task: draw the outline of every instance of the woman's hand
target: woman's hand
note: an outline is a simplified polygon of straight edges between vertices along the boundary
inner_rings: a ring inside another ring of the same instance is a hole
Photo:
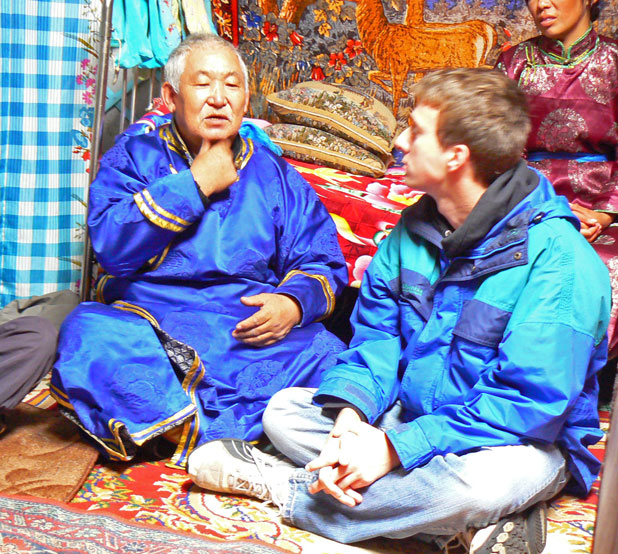
[[[605,229],[614,221],[614,215],[608,213],[591,210],[580,205],[571,202],[570,206],[573,212],[578,218],[581,224],[581,233],[586,239],[590,243],[594,242],[602,232]]]

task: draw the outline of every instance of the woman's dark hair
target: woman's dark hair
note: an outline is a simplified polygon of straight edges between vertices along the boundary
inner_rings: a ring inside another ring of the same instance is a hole
[[[602,9],[603,0],[597,0],[597,2],[591,6],[590,13],[591,21],[595,21],[599,18],[601,9]]]

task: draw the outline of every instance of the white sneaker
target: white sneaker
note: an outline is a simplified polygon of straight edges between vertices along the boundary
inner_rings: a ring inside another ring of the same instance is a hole
[[[209,442],[200,446],[191,453],[188,459],[188,472],[195,484],[210,491],[244,495],[271,502],[281,509],[287,498],[289,490],[288,479],[296,468],[292,463],[281,456],[275,456],[262,452],[246,441],[235,439],[223,439]]]

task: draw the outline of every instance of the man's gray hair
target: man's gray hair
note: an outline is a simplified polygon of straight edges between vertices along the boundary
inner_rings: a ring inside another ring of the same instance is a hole
[[[239,61],[243,73],[245,84],[245,91],[249,91],[248,71],[245,63],[239,51],[228,41],[214,34],[196,33],[190,35],[172,51],[164,69],[164,80],[170,83],[175,92],[179,92],[180,83],[181,77],[185,69],[186,61],[186,57],[193,48],[208,48],[212,49],[223,48],[227,49],[235,54]]]

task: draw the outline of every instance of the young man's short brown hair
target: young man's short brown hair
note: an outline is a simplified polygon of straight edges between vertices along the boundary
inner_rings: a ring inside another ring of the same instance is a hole
[[[461,68],[440,70],[429,73],[414,86],[415,105],[427,105],[439,110],[437,136],[443,148],[463,143],[468,147],[477,178],[488,185],[498,176],[514,166],[522,155],[530,129],[530,123],[526,100],[516,83],[497,70],[477,68]]]

